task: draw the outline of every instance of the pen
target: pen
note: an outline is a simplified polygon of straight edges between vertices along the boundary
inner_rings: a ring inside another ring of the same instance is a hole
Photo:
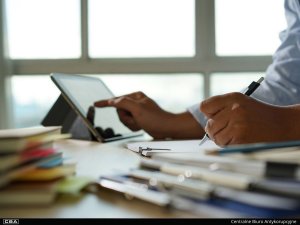
[[[249,85],[247,90],[243,93],[248,96],[249,96],[258,88],[260,84],[264,79],[262,76],[258,81],[254,82],[256,81],[254,81]],[[199,144],[200,145],[201,145],[207,141],[209,139],[210,139],[208,134],[206,132],[204,136],[202,139]]]
[[[156,148],[143,147],[139,147],[139,154],[142,154],[145,150],[145,152],[152,151],[170,151],[171,149]]]
[[[300,148],[300,141],[288,141],[286,142],[277,142],[263,143],[247,144],[229,147],[228,147],[221,149],[216,149],[206,150],[205,153],[209,155],[219,155],[237,153],[251,153],[265,151],[271,151],[277,150],[277,149],[290,151],[291,150],[299,150]],[[292,148],[295,147],[295,149]]]

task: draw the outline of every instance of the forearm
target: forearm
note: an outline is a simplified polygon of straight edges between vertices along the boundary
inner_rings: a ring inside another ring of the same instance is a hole
[[[192,114],[188,112],[183,112],[185,113],[175,114],[169,114],[168,117],[163,124],[164,124],[163,134],[162,134],[165,138],[180,139],[199,139],[203,137],[204,133],[204,131],[200,124],[196,121]]]
[[[282,112],[283,112],[282,120],[282,124],[284,131],[282,132],[286,134],[284,135],[283,133],[284,138],[286,141],[291,140],[300,140],[300,104],[298,104],[296,105],[281,107],[283,108]]]

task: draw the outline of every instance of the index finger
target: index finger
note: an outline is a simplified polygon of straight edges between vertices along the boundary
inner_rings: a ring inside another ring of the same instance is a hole
[[[120,99],[120,98],[124,97],[129,98],[127,97],[132,98],[136,100],[146,97],[146,96],[143,92],[137,91],[139,92],[135,92],[119,96],[115,97],[109,99],[101,100],[94,102],[94,106],[97,107],[104,107],[111,106],[111,102],[114,100]]]
[[[112,100],[110,99],[105,99],[107,100],[102,100],[94,102],[94,106],[97,107],[106,107],[110,105],[109,102],[110,101]]]
[[[139,103],[128,97],[116,97],[118,98],[114,98],[106,100],[102,100],[94,103],[94,106],[97,107],[115,107],[115,108],[124,110],[129,112],[133,115],[134,115],[138,114],[141,107],[140,108]]]

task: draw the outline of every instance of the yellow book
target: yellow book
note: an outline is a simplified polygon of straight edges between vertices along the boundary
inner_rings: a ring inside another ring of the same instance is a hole
[[[27,163],[23,164],[4,172],[0,173],[0,187],[3,187],[10,183],[13,180],[21,176],[22,175],[27,173],[33,170],[39,166],[56,161],[62,158],[62,153],[60,152],[56,152],[54,153],[44,157],[33,160]]]
[[[63,164],[63,165],[51,168],[36,168],[21,175],[16,178],[15,180],[20,181],[47,181],[57,179],[63,177],[64,177],[75,174],[76,168],[76,164],[74,163],[69,163],[67,164]]]

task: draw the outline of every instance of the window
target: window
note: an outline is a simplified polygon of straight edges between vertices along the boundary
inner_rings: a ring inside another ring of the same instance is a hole
[[[286,28],[286,23],[284,15],[284,0],[216,0],[215,7],[216,5],[216,51],[217,55],[227,55],[231,56],[244,55],[272,55],[280,43],[279,37],[279,33]]]
[[[9,54],[12,59],[27,59],[34,58],[36,59],[45,58],[51,59],[56,58],[80,58],[80,13],[79,0],[6,0],[7,12],[8,31],[9,49]]]
[[[124,57],[128,58],[133,57],[191,57],[195,55],[195,5],[194,0],[105,0],[89,0],[89,49],[91,57],[112,58]]]
[[[14,127],[23,127],[40,125],[42,120],[59,95],[59,91],[54,84],[53,84],[48,76],[38,76],[40,75],[30,76],[13,76],[12,79],[13,110]]]

